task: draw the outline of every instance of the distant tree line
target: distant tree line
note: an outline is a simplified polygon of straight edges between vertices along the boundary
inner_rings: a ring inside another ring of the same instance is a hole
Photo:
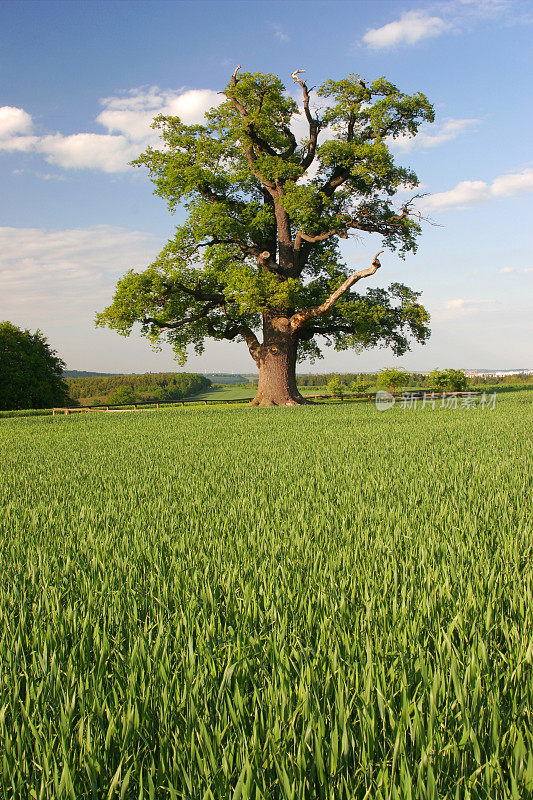
[[[465,391],[470,388],[485,389],[508,386],[520,388],[533,385],[533,374],[523,374],[494,377],[475,376],[468,378],[462,370],[448,369],[443,370],[435,369],[429,373],[410,373],[394,367],[371,373],[333,373],[298,376],[299,386],[326,386],[329,393],[340,397],[347,392],[362,393],[376,389],[384,389],[391,392],[397,392],[415,388],[431,392],[454,392]]]
[[[492,385],[513,386],[518,386],[516,387],[531,385],[533,384],[533,374],[523,373],[521,374],[514,374],[502,376],[479,375],[473,376],[468,379],[470,384],[474,386]]]
[[[375,381],[376,373],[325,373],[323,374],[309,374],[297,376],[297,384],[300,386],[326,386],[332,378],[339,378],[345,386],[349,386],[354,381],[361,377],[370,381]]]
[[[98,377],[103,377],[112,376],[120,373],[93,372],[95,371],[69,370],[64,370],[63,377],[66,378],[75,378]]]
[[[410,373],[395,369],[380,372],[358,373],[330,373],[301,375],[297,376],[297,382],[299,386],[327,386],[333,378],[337,384],[339,380],[347,389],[354,391],[365,391],[367,388],[376,386],[379,381],[381,376],[385,374],[397,373],[402,376],[402,381],[401,385],[410,386],[420,386],[427,377],[421,373]]]
[[[148,373],[137,375],[116,375],[105,377],[100,376],[92,377],[67,379],[67,385],[71,399],[84,405],[95,403],[124,404],[139,402],[179,401],[188,396],[204,391],[212,386],[212,382],[203,375],[184,373]]]

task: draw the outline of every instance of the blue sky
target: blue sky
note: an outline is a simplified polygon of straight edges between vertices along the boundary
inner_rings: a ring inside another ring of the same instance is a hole
[[[385,253],[373,286],[400,280],[423,292],[422,300],[432,314],[432,339],[400,359],[383,349],[360,354],[327,352],[324,360],[300,370],[368,370],[393,365],[415,370],[439,367],[533,367],[531,290],[533,278],[531,220],[533,215],[532,90],[533,3],[516,0],[451,0],[447,2],[360,1],[200,2],[0,2],[0,180],[0,318],[31,329],[40,328],[71,368],[111,371],[157,371],[177,368],[169,349],[156,353],[137,335],[125,340],[112,332],[93,328],[94,313],[109,304],[117,278],[131,267],[142,269],[160,249],[182,217],[170,215],[143,172],[126,165],[150,140],[149,119],[162,110],[178,114],[187,122],[199,121],[238,63],[246,70],[276,72],[294,93],[290,71],[304,67],[310,85],[356,72],[370,80],[384,74],[405,92],[424,91],[436,108],[436,122],[413,140],[395,143],[397,160],[415,169],[427,194],[423,211],[439,224],[425,227],[418,253],[402,261],[393,253]],[[253,371],[245,344],[211,343],[202,358],[191,356],[185,369],[213,371]],[[380,248],[375,237],[347,241],[344,255],[358,269]]]

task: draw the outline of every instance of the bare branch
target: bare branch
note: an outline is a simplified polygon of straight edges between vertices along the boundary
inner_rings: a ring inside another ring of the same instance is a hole
[[[295,250],[299,249],[302,241],[312,244],[326,240],[335,236],[342,238],[348,238],[348,232],[351,228],[369,232],[376,232],[385,235],[390,234],[398,223],[407,217],[414,217],[421,221],[434,225],[435,223],[411,207],[414,201],[426,195],[417,194],[403,205],[400,211],[382,220],[370,219],[368,209],[362,208],[356,216],[348,216],[342,227],[323,232],[315,235],[308,235],[302,230],[298,231],[295,241]]]
[[[327,314],[335,304],[350,288],[355,283],[363,278],[373,275],[381,265],[379,259],[379,255],[384,251],[379,251],[376,255],[370,267],[352,274],[321,304],[313,308],[303,310],[294,314],[290,319],[291,329],[295,333],[310,319]]]
[[[307,169],[312,163],[315,157],[319,131],[320,131],[320,122],[312,116],[309,105],[310,98],[308,88],[305,82],[298,77],[299,74],[305,73],[305,70],[296,70],[291,73],[293,80],[299,84],[302,89],[303,95],[303,100],[304,112],[309,125],[309,142],[306,156],[302,160],[301,165],[303,169]]]

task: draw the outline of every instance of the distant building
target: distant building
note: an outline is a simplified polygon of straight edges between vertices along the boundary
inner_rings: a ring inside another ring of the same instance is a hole
[[[504,377],[516,375],[529,375],[533,374],[533,370],[527,369],[519,369],[515,370],[497,370],[493,371],[485,370],[463,370],[464,374],[469,378],[476,377],[492,378],[493,377]]]

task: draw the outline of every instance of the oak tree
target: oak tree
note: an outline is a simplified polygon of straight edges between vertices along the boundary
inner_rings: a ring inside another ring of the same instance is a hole
[[[223,93],[224,102],[206,113],[204,125],[184,125],[177,116],[158,116],[153,123],[163,141],[160,150],[150,147],[132,164],[147,167],[155,186],[155,193],[166,200],[171,211],[181,206],[188,216],[152,264],[141,272],[129,271],[118,283],[112,304],[96,320],[128,336],[136,322],[154,345],[166,339],[184,364],[188,346],[201,353],[206,339],[244,340],[260,374],[254,405],[292,405],[306,403],[296,387],[296,360],[317,357],[324,342],[339,350],[384,346],[402,355],[414,340],[423,343],[429,335],[429,315],[418,301],[419,294],[401,283],[392,283],[387,289],[371,287],[363,294],[352,290],[355,284],[374,275],[380,266],[379,255],[384,249],[397,250],[401,256],[416,249],[416,239],[422,228],[412,199],[399,205],[393,201],[396,194],[417,188],[418,180],[412,169],[396,164],[389,143],[399,136],[415,136],[422,121],[433,121],[433,108],[422,93],[407,95],[383,77],[368,84],[355,74],[341,80],[328,80],[315,91],[323,110],[313,110],[309,89],[299,69],[291,74],[300,95],[299,106],[276,75],[241,73],[237,67]],[[351,271],[342,258],[339,241],[362,232],[379,236],[381,250],[367,268]],[[299,139],[294,131],[299,119],[305,124],[306,135]]]

